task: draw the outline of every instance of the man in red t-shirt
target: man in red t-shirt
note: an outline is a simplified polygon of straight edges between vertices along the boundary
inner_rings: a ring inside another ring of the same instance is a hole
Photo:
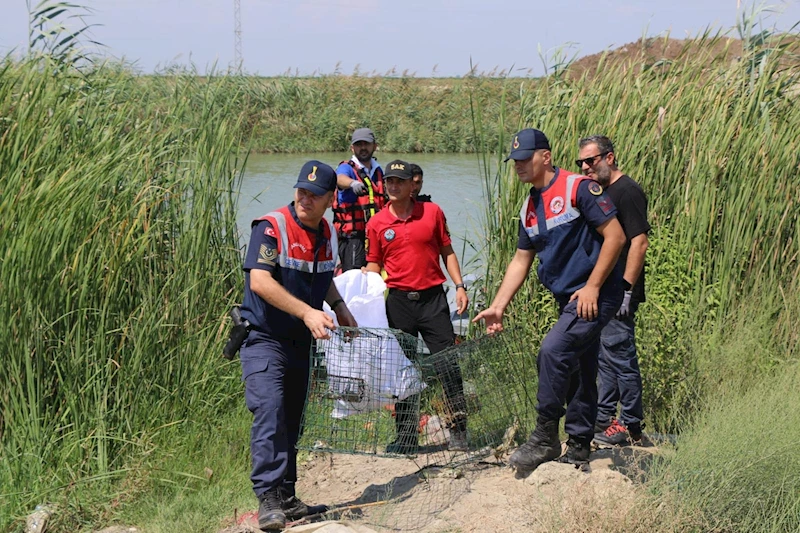
[[[442,285],[446,280],[439,261],[441,257],[452,280],[456,285],[456,301],[459,315],[467,309],[468,297],[462,279],[459,264],[452,246],[444,214],[437,204],[429,202],[416,202],[411,195],[413,186],[411,164],[397,159],[386,166],[384,175],[385,185],[390,201],[387,207],[371,218],[367,224],[368,251],[366,271],[379,272],[383,269],[387,272],[386,284],[390,288],[385,306],[390,327],[399,329],[414,336],[421,335],[432,355],[453,345],[455,339],[446,296]],[[442,384],[449,410],[450,450],[463,451],[468,450],[466,407],[463,391],[463,380],[456,360],[441,357],[434,362],[435,371]],[[397,438],[385,448],[388,453],[413,454],[418,451],[418,425],[417,398],[410,397],[395,404]]]

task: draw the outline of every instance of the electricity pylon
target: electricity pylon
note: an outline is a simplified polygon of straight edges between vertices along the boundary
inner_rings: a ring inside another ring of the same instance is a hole
[[[242,41],[241,18],[241,5],[240,0],[234,0],[234,11],[235,25],[234,32],[235,42],[234,57],[235,71],[241,74],[243,61],[242,52]]]

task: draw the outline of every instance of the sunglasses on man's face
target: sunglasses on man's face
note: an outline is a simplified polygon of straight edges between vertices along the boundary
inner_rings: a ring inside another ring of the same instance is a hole
[[[579,169],[582,169],[584,164],[590,167],[592,167],[599,162],[599,158],[603,157],[610,153],[610,151],[606,151],[601,153],[587,158],[574,160]]]

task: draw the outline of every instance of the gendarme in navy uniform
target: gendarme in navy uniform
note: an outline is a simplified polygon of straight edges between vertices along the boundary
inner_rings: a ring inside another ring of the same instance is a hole
[[[549,141],[540,130],[524,129],[514,136],[511,153],[506,160],[514,160],[519,181],[533,185],[521,208],[518,247],[491,306],[479,314],[474,321],[485,320],[488,334],[501,331],[504,311],[526,278],[535,257],[539,257],[538,278],[554,295],[559,305],[559,319],[543,340],[538,355],[537,424],[528,441],[516,450],[508,462],[519,471],[530,472],[544,462],[558,458],[562,453],[557,429],[560,418],[566,414],[565,429],[569,436],[566,461],[577,464],[588,461],[597,407],[596,381],[601,329],[616,313],[622,299],[621,273],[615,264],[626,239],[616,216],[616,209],[600,184],[584,176],[573,174],[552,165]]]
[[[287,519],[298,519],[310,511],[295,495],[295,483],[297,479],[296,448],[309,377],[310,348],[314,339],[327,338],[334,325],[332,318],[322,311],[323,300],[329,302],[342,326],[356,326],[355,322],[332,282],[337,256],[336,232],[323,215],[332,204],[337,176],[331,167],[318,161],[308,161],[301,170],[295,188],[294,202],[253,221],[251,237],[244,264],[245,286],[241,314],[250,324],[250,331],[240,351],[246,403],[254,418],[251,433],[252,481],[254,491],[259,500],[259,527],[265,531],[283,529]]]

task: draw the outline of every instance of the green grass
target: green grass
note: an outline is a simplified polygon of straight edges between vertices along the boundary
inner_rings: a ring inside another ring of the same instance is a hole
[[[178,525],[185,530],[211,533],[231,524],[235,514],[241,515],[257,508],[249,477],[250,456],[248,439],[244,438],[249,432],[251,417],[243,404],[212,422],[187,420],[161,432],[139,449],[128,455],[128,467],[113,480],[89,482],[60,490],[49,531],[94,531],[93,525],[135,525],[139,530],[154,533],[174,531]]]
[[[784,366],[781,370],[754,384],[742,395],[734,391],[720,393],[702,409],[692,425],[682,435],[675,450],[655,472],[650,489],[670,496],[678,506],[694,511],[693,515],[702,517],[695,526],[707,531],[789,532],[800,529],[800,454],[795,443],[800,436],[800,415],[796,407],[800,399],[800,367],[795,364]]]
[[[194,423],[175,431],[164,440],[163,470],[147,474],[153,480],[148,490],[139,492],[133,500],[135,505],[124,506],[115,519],[118,523],[135,525],[143,531],[157,533],[173,531],[178,524],[187,531],[214,532],[230,524],[235,514],[240,515],[253,510],[257,507],[249,477],[250,467],[249,432],[251,416],[243,404],[214,423]],[[158,479],[161,474],[167,479]]]

